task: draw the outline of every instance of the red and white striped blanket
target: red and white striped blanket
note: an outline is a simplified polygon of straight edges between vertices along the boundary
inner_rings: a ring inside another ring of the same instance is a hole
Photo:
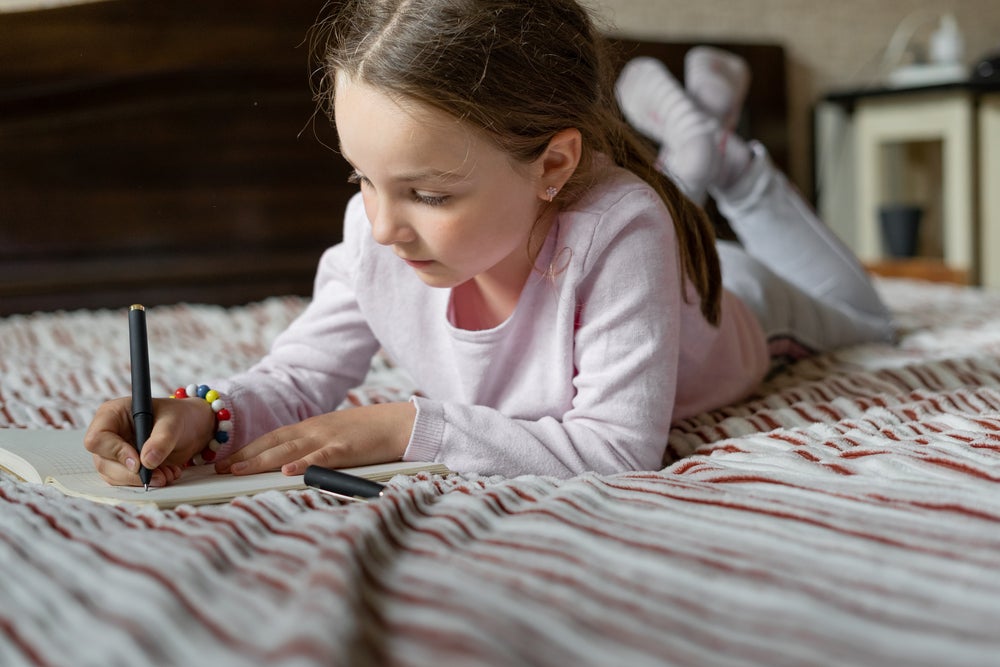
[[[222,505],[164,511],[107,507],[0,476],[0,665],[708,665],[998,665],[1000,652],[1000,294],[901,281],[879,283],[898,316],[903,336],[899,346],[866,345],[802,362],[774,378],[751,401],[677,424],[670,443],[679,460],[662,471],[556,480],[531,476],[511,479],[465,476],[397,478],[387,498],[368,504],[342,505],[310,491],[263,494]],[[84,427],[98,402],[129,390],[123,313],[74,312],[16,316],[0,321],[0,426],[38,428]],[[177,383],[234,372],[262,354],[268,342],[302,307],[302,300],[285,298],[233,309],[181,305],[150,310],[154,391],[168,392]],[[380,361],[353,403],[403,397],[413,388],[399,371]]]

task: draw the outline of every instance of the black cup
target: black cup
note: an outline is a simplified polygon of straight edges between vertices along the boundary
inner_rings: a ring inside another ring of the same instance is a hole
[[[884,248],[889,256],[897,258],[905,258],[914,257],[917,253],[919,230],[923,210],[920,206],[897,204],[881,206],[879,211]]]

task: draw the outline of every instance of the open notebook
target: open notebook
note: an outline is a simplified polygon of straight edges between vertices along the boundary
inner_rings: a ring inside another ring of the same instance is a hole
[[[49,484],[67,494],[110,504],[130,503],[155,505],[161,508],[171,508],[181,504],[199,505],[224,502],[239,496],[270,490],[290,490],[306,488],[302,476],[285,476],[279,471],[246,476],[218,475],[210,464],[186,469],[180,480],[171,486],[146,490],[141,487],[121,487],[109,485],[95,472],[92,455],[83,448],[84,430],[50,430],[0,429],[0,466],[28,482]],[[346,469],[342,471],[378,482],[384,482],[399,474],[415,474],[421,472],[445,474],[450,471],[441,463],[395,462]]]

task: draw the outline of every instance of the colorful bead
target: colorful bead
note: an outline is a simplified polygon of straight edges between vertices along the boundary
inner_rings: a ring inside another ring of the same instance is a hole
[[[172,397],[177,398],[192,398],[197,397],[206,401],[211,407],[215,414],[215,435],[200,453],[191,459],[193,464],[210,463],[214,461],[221,446],[229,441],[231,432],[233,428],[232,415],[230,411],[226,406],[218,391],[212,389],[206,385],[198,385],[192,384],[176,389]]]

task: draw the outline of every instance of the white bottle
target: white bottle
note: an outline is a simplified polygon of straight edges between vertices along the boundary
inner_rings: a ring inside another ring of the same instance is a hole
[[[945,64],[961,64],[964,50],[964,40],[954,15],[949,13],[942,16],[937,30],[930,36],[929,49],[929,58],[932,63]]]

